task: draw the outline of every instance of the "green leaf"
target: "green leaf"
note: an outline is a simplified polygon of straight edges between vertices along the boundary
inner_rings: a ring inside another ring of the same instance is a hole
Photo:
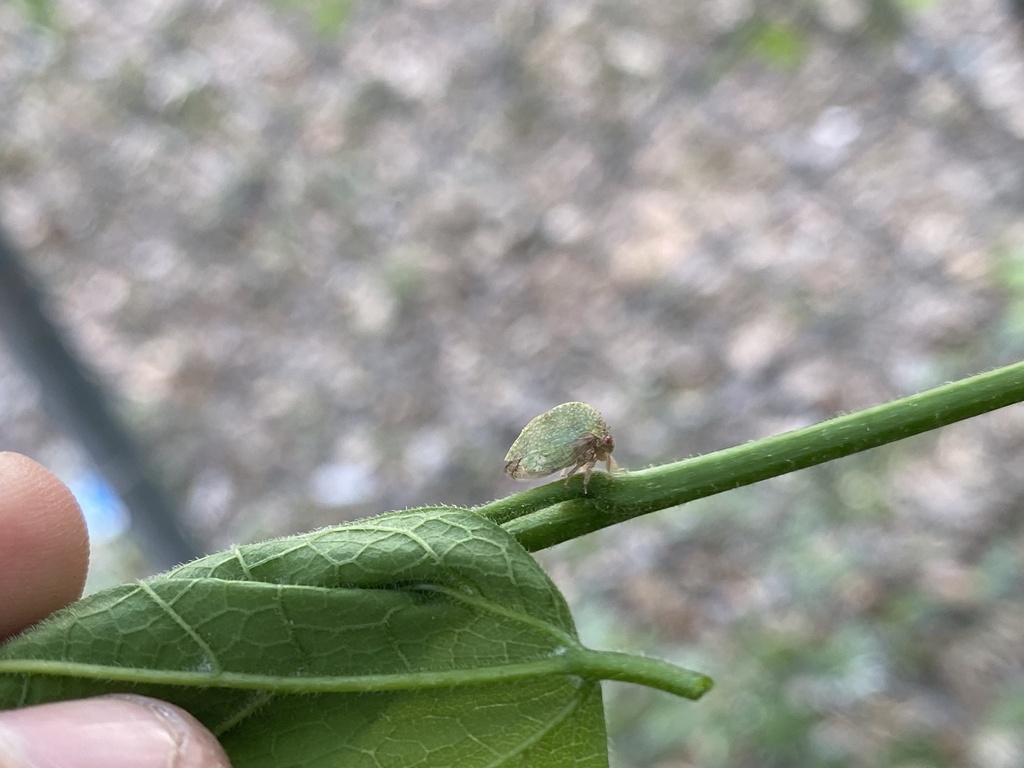
[[[236,766],[513,766],[608,765],[599,678],[631,680],[695,698],[711,686],[708,678],[655,661],[582,648],[564,599],[529,554],[500,527],[471,511],[451,508],[428,508],[391,513],[349,525],[242,547],[206,557],[139,584],[117,587],[81,600],[0,648],[0,708],[127,690],[161,698],[187,708],[218,735]]]

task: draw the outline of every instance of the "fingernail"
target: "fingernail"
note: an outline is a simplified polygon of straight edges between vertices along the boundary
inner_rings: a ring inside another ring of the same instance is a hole
[[[229,768],[229,763],[215,738],[187,713],[164,702],[139,696],[117,695],[67,702],[60,702],[0,713],[0,767],[5,768],[167,768]]]

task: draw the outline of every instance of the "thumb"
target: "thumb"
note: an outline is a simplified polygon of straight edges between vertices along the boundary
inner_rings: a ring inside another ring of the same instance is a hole
[[[5,768],[167,768],[231,768],[226,755],[214,736],[193,717],[182,709],[158,700],[134,695],[113,695],[81,700],[51,703],[0,713],[0,767]]]

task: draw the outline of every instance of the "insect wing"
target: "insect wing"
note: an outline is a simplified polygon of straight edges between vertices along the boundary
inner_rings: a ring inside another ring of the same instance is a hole
[[[595,445],[607,432],[607,428],[600,414],[590,406],[584,403],[573,402],[560,405],[531,420],[513,444],[505,458],[505,471],[513,479],[524,479],[542,477],[563,469],[578,467],[592,460]]]

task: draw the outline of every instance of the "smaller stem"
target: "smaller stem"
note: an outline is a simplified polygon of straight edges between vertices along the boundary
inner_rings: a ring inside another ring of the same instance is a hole
[[[531,489],[519,492],[474,508],[472,511],[483,516],[500,525],[513,520],[575,498],[580,493],[579,489],[569,487],[564,479]]]

